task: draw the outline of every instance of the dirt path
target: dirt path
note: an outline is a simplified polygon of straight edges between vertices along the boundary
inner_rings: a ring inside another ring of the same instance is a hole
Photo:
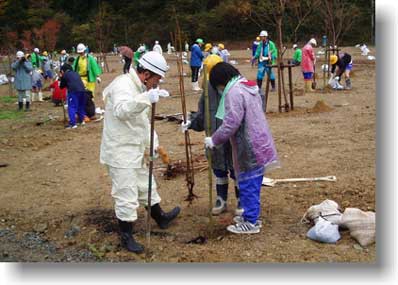
[[[376,262],[376,247],[360,248],[345,230],[341,239],[336,245],[325,245],[306,239],[307,226],[299,222],[307,208],[326,199],[336,200],[342,208],[351,207],[375,211],[375,152],[376,109],[375,102],[375,65],[371,62],[354,63],[360,56],[353,52],[354,56],[353,91],[320,92],[295,97],[295,111],[281,114],[277,112],[277,94],[271,93],[267,117],[276,143],[282,167],[268,174],[271,178],[305,177],[336,175],[337,182],[282,184],[272,188],[262,188],[262,215],[263,227],[260,235],[240,236],[229,234],[224,228],[231,222],[235,203],[231,184],[228,213],[216,218],[215,234],[203,244],[186,244],[190,240],[199,236],[207,236],[207,171],[196,172],[195,192],[201,197],[190,206],[183,200],[187,193],[183,174],[172,180],[165,180],[160,171],[156,172],[163,207],[168,209],[177,204],[182,206],[182,216],[167,230],[159,230],[153,223],[152,260],[162,262]],[[110,193],[110,179],[105,168],[99,164],[99,148],[103,122],[91,123],[75,130],[64,130],[62,120],[62,109],[53,107],[50,102],[33,103],[33,111],[15,120],[0,120],[0,163],[9,163],[8,167],[0,168],[0,261],[142,261],[143,257],[121,250],[116,232],[117,228]],[[161,143],[168,151],[173,161],[184,160],[183,136],[175,122],[157,121],[156,127]],[[247,51],[232,51],[232,57],[238,60],[237,68],[249,79],[255,79],[256,72],[244,59]],[[158,103],[158,113],[167,114],[181,112],[179,97],[171,97]],[[174,96],[178,95],[175,63],[169,59],[172,69],[163,85]],[[123,67],[114,57],[109,59],[113,72],[103,75],[103,86],[107,85]],[[203,154],[203,133],[191,133],[195,157]],[[199,94],[192,94],[187,76],[186,81],[188,110],[196,110]],[[136,228],[138,241],[145,242],[144,212],[141,208]],[[330,109],[312,109],[318,100],[322,100]],[[15,104],[2,102],[0,109],[14,110]],[[46,119],[51,114],[57,118],[36,127],[36,122]],[[102,106],[99,87],[96,98],[97,105]],[[7,87],[1,86],[0,96],[6,96]],[[300,77],[295,88],[302,89],[303,85]],[[296,68],[292,78],[301,76]],[[156,167],[161,167],[161,161],[156,161]],[[317,86],[323,86],[320,78]]]

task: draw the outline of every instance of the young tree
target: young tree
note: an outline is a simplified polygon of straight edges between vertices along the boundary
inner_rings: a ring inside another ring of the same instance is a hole
[[[356,5],[356,4],[349,0],[323,0],[320,12],[323,16],[327,34],[332,41],[332,45],[337,45],[342,37],[351,30],[354,24],[361,14],[360,9]]]

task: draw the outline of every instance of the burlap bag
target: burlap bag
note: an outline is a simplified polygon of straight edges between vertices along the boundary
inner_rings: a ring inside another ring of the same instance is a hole
[[[325,200],[321,203],[316,205],[311,206],[306,212],[303,217],[301,221],[304,223],[311,223],[315,224],[318,221],[319,217],[323,217],[325,220],[329,221],[334,224],[340,225],[341,216],[342,216],[341,212],[339,210],[339,206],[335,201],[331,200]]]
[[[364,247],[372,244],[375,242],[376,232],[376,218],[375,213],[370,211],[366,212],[356,208],[346,208],[342,216],[341,220],[341,224],[348,228],[350,230],[350,234],[360,245]]]

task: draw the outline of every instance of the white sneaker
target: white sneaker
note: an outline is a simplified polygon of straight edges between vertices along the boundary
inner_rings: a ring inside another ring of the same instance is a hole
[[[214,215],[218,215],[226,211],[227,209],[227,205],[226,201],[225,201],[219,196],[218,195],[215,206],[212,209],[212,214]]]
[[[76,129],[77,127],[77,125],[72,125],[74,126],[69,126],[65,128],[67,129]]]
[[[244,218],[242,216],[238,215],[239,216],[235,216],[233,219],[234,222],[238,224],[241,223],[245,222],[244,221]],[[260,228],[262,228],[262,222],[261,220],[257,220],[255,224],[257,226]]]
[[[202,91],[202,90],[199,86],[199,82],[197,81],[195,82],[193,82],[193,91]]]
[[[260,227],[255,224],[250,224],[252,223],[245,221],[247,222],[237,223],[238,224],[228,226],[227,229],[229,231],[236,234],[252,234],[259,233],[260,231]]]

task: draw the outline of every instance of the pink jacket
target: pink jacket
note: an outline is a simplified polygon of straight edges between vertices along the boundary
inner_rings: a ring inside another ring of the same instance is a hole
[[[312,46],[309,44],[307,44],[303,47],[302,52],[302,63],[301,61],[302,72],[314,72],[314,67],[315,55]]]

